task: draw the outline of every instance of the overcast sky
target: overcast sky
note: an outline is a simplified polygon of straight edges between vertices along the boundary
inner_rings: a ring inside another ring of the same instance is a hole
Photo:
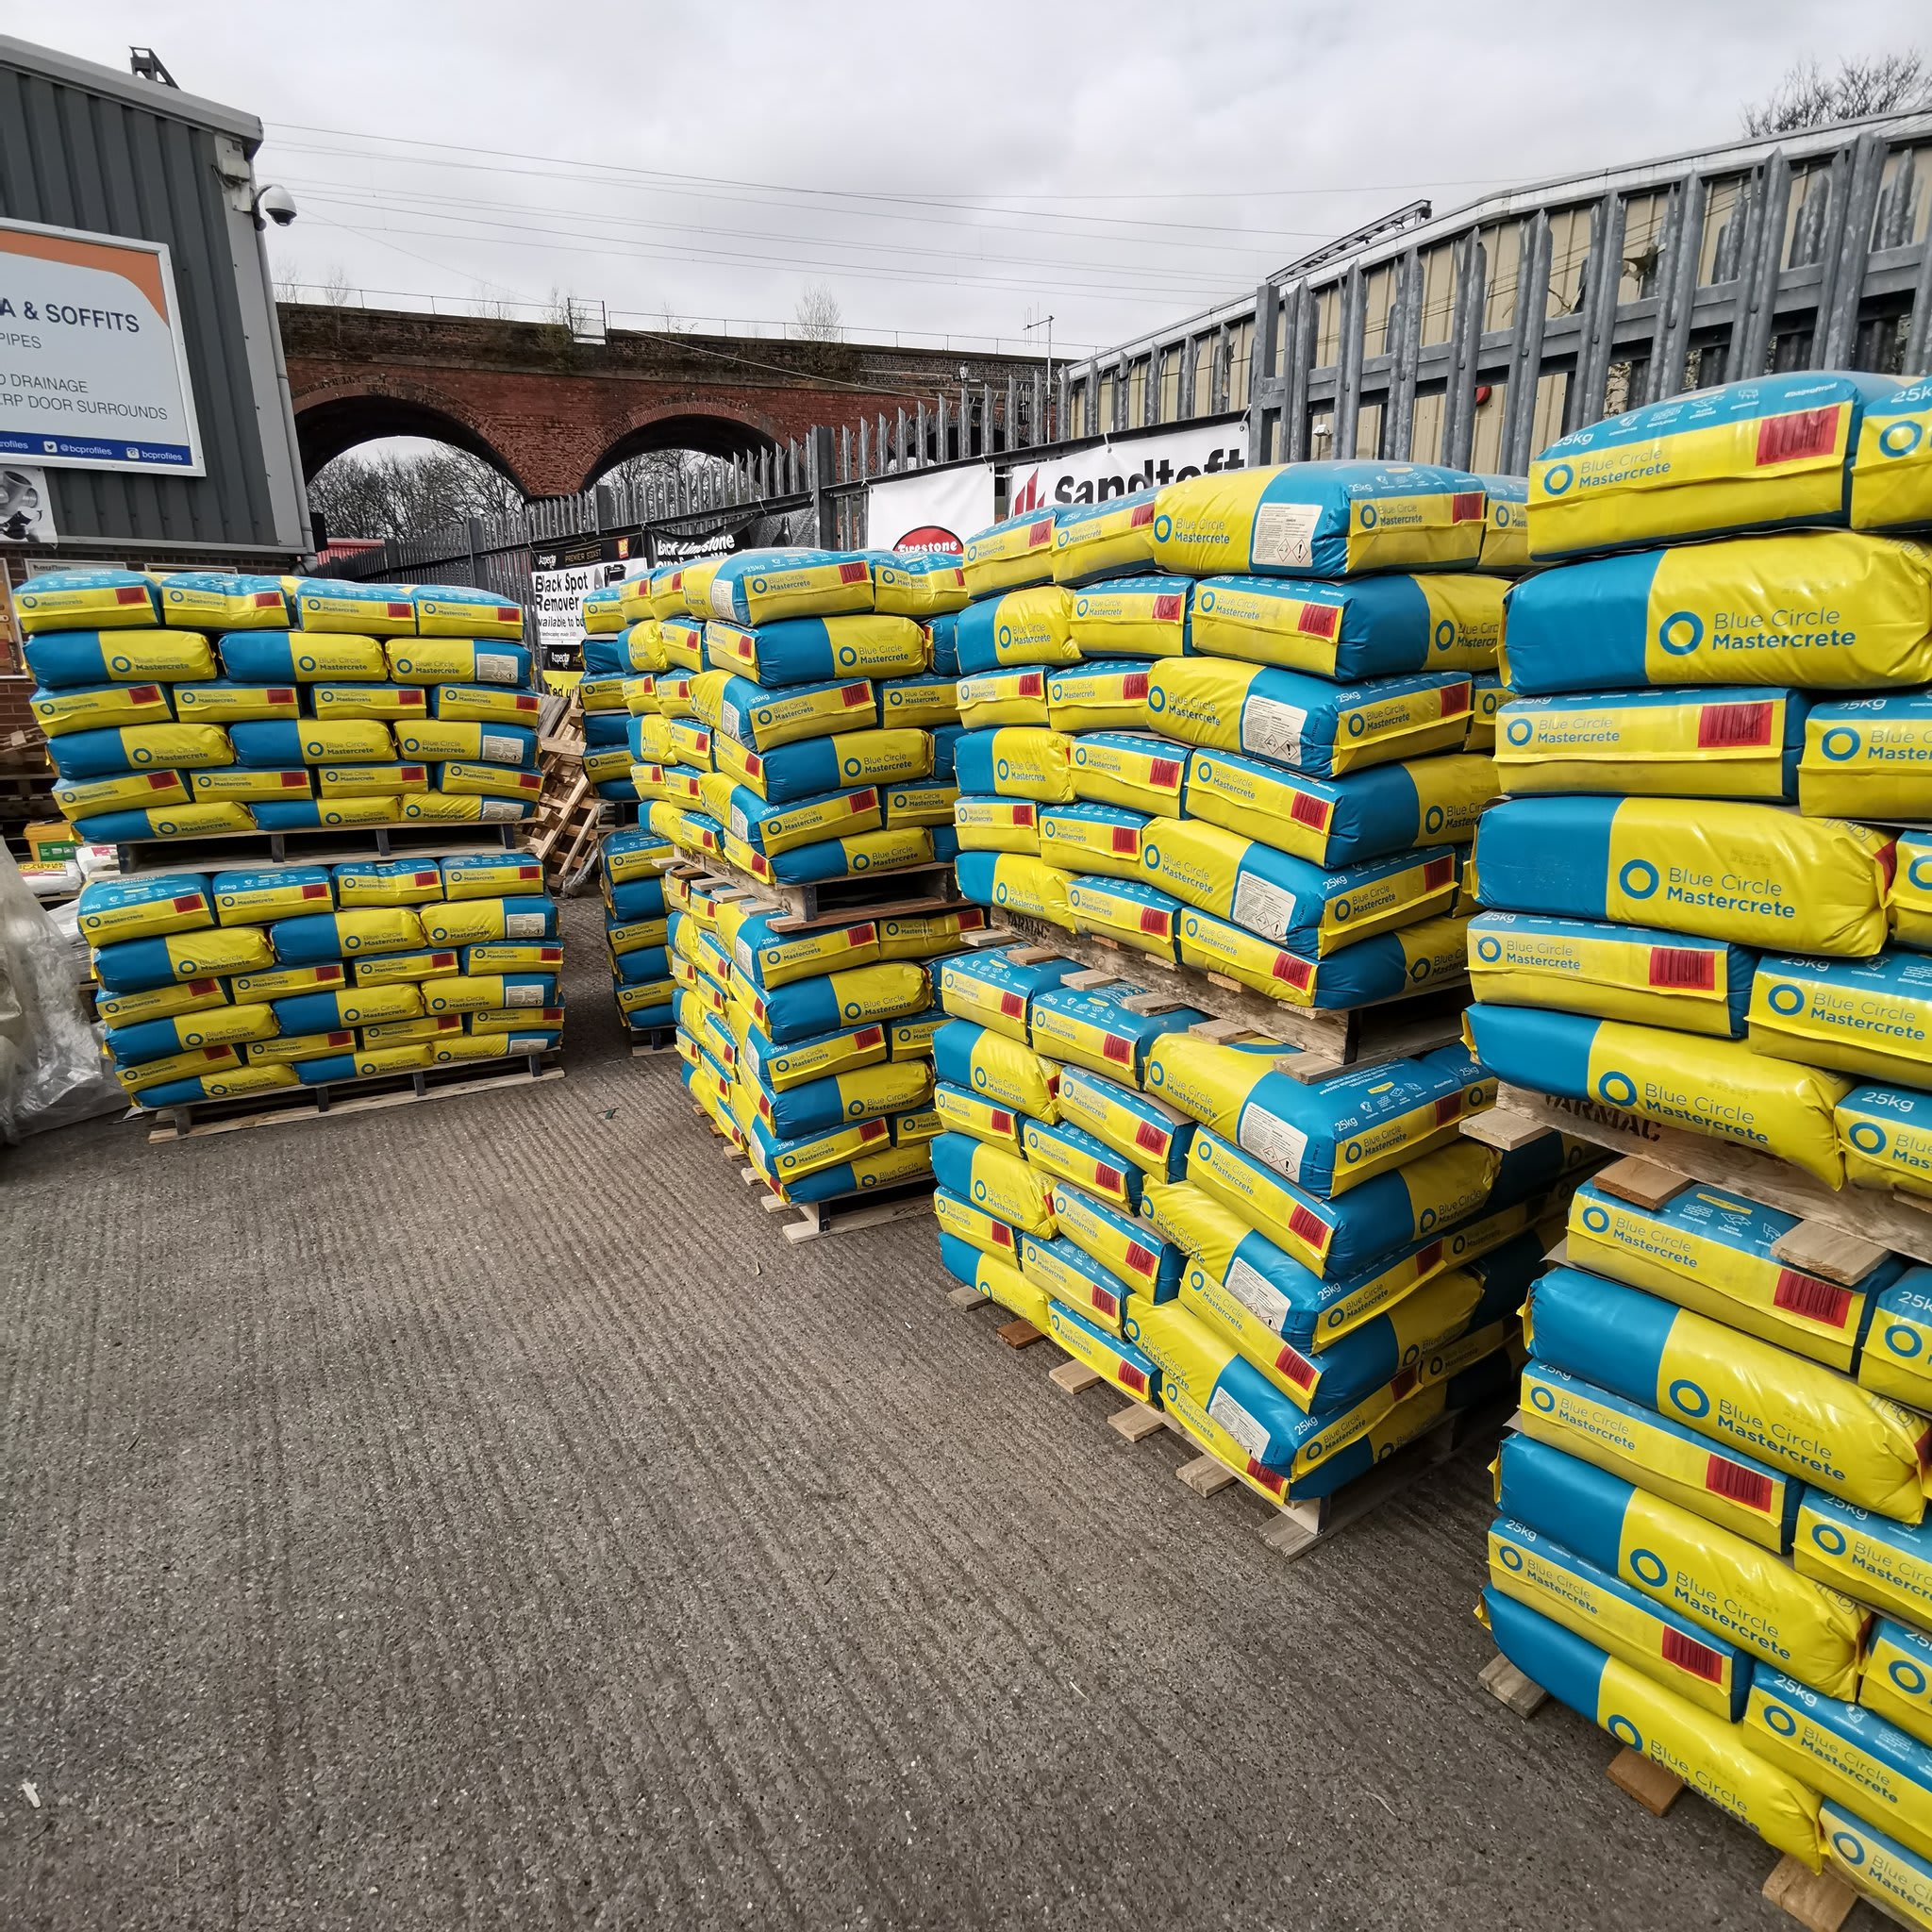
[[[1141,0],[1090,6],[947,0],[805,6],[791,0],[349,0],[238,9],[226,0],[72,0],[36,24],[66,50],[121,66],[130,42],[152,43],[183,88],[256,112],[269,127],[258,178],[286,183],[302,216],[270,241],[279,275],[302,283],[345,282],[375,303],[408,294],[543,304],[557,291],[606,303],[616,324],[792,319],[808,285],[830,288],[853,337],[916,331],[1011,338],[1050,313],[1058,354],[1109,343],[1238,294],[1311,245],[1418,196],[1445,211],[1491,189],[1735,139],[1741,102],[1763,95],[1794,60],[1932,45],[1926,0],[1646,0],[1540,6]]]

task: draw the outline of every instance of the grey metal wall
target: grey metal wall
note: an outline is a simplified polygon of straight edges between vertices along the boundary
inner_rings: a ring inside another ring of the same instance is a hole
[[[203,477],[151,476],[62,468],[47,470],[60,550],[186,559],[198,556],[290,561],[308,548],[308,527],[265,255],[246,207],[262,128],[253,116],[0,35],[0,217],[160,242],[170,247],[207,473]]]
[[[1831,366],[1923,373],[1932,351],[1932,113],[1885,116],[1772,141],[1752,141],[1513,191],[1439,217],[1419,203],[1273,275],[1257,291],[1069,369],[1065,415],[1073,434],[1135,428],[1247,407],[1253,462],[1330,456],[1435,459],[1521,475],[1536,450],[1564,432],[1654,399],[1767,371]]]

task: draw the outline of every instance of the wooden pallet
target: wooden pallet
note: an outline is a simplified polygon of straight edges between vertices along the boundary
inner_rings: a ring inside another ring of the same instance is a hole
[[[249,1093],[224,1100],[198,1101],[155,1110],[135,1108],[131,1117],[154,1121],[146,1139],[154,1145],[258,1127],[285,1125],[564,1078],[560,1048],[540,1053],[499,1060],[464,1062],[353,1080]]]
[[[961,907],[951,864],[929,863],[861,873],[807,885],[791,885],[763,880],[719,857],[684,860],[686,877],[709,876],[738,889],[778,915],[778,930],[792,930],[846,924],[858,919],[954,911]]]
[[[934,1184],[927,1176],[812,1203],[791,1201],[768,1188],[759,1204],[770,1213],[790,1213],[799,1217],[782,1227],[786,1241],[794,1244],[826,1236],[856,1231],[915,1218],[931,1218]],[[747,1167],[748,1185],[763,1185],[763,1177]]]
[[[630,1029],[631,1037],[630,1054],[632,1058],[653,1057],[675,1051],[676,1029],[675,1024],[657,1028]]]
[[[1799,1218],[1812,1227],[1807,1242],[1830,1256],[1824,1230],[1932,1263],[1932,1206],[1904,1194],[1855,1188],[1835,1191],[1785,1160],[1658,1124],[1611,1107],[1503,1085],[1494,1108],[1463,1123],[1464,1135],[1507,1152],[1550,1127],[1639,1159],[1669,1178],[1663,1200],[1693,1182],[1727,1189]]]
[[[1332,1011],[1301,1008],[1272,1000],[1219,974],[1205,972],[1092,935],[1073,935],[1046,921],[1001,910],[998,925],[985,933],[961,936],[963,943],[977,950],[1023,941],[1043,953],[1075,959],[1109,979],[1124,979],[1158,991],[1159,1005],[1141,1008],[1149,1011],[1190,1006],[1208,1013],[1228,1038],[1257,1033],[1297,1046],[1303,1056],[1294,1076],[1311,1080],[1340,1069],[1421,1054],[1461,1039],[1460,1014],[1468,1003],[1467,981],[1441,983],[1396,999],[1363,1008]]]
[[[1020,1350],[1049,1338],[1028,1321],[1005,1309],[1006,1318],[993,1331],[999,1340],[1009,1348]],[[961,1282],[948,1291],[945,1297],[949,1307],[961,1311],[971,1311],[982,1308],[1002,1308],[1001,1305],[970,1285]]]
[[[409,821],[367,827],[328,826],[270,832],[253,831],[124,841],[115,848],[123,874],[303,863],[324,865],[393,857],[433,858],[474,856],[517,849],[524,822],[460,824]]]
[[[1781,1855],[1761,1888],[1761,1895],[1808,1932],[1839,1932],[1862,1895],[1888,1917],[1896,1917],[1887,1900],[1854,1885],[1832,1870],[1813,1874],[1794,1855]],[[1605,1770],[1609,1781],[1656,1817],[1663,1817],[1688,1787],[1673,1772],[1626,1745],[1616,1752]],[[1548,1693],[1499,1652],[1478,1674],[1479,1686],[1524,1722],[1533,1719],[1548,1700]]]

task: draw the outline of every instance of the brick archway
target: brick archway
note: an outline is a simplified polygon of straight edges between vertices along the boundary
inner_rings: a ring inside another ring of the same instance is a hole
[[[377,376],[362,381],[346,378],[292,397],[305,480],[311,479],[329,460],[364,442],[392,436],[421,437],[459,447],[490,463],[526,494],[533,493],[512,464],[493,442],[487,427],[472,418],[459,399],[421,381]]]
[[[692,450],[729,458],[778,447],[784,438],[771,423],[746,411],[693,408],[673,402],[645,409],[607,445],[592,463],[578,487],[585,489],[627,458],[661,450]]]

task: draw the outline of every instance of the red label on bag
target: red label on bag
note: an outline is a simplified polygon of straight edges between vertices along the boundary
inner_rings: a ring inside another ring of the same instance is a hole
[[[1151,501],[1134,507],[1130,514],[1130,528],[1139,528],[1151,525],[1155,515],[1155,506]]]
[[[1092,1305],[1096,1310],[1111,1318],[1118,1318],[1120,1310],[1119,1299],[1109,1291],[1095,1286],[1091,1289]]]
[[[130,687],[128,694],[134,703],[155,703],[160,701],[162,694],[160,687],[157,685]]]
[[[1652,987],[1710,991],[1715,990],[1717,957],[1714,952],[1664,946],[1650,948],[1648,980]]]
[[[1425,860],[1424,867],[1424,885],[1425,891],[1432,891],[1453,882],[1455,864],[1453,857],[1445,857]]]
[[[1015,685],[1018,694],[1023,697],[1041,697],[1044,691],[1043,673],[1030,672],[1022,675]]]
[[[1767,418],[1759,425],[1755,463],[1760,467],[1807,458],[1830,456],[1836,452],[1840,406],[1834,405]]]
[[[1314,971],[1312,962],[1285,952],[1279,952],[1274,955],[1272,969],[1272,976],[1292,986],[1299,991],[1307,991]]]
[[[1292,822],[1324,831],[1329,821],[1330,808],[1327,802],[1307,792],[1295,791],[1291,798],[1291,816]]]
[[[1164,1156],[1169,1145],[1170,1136],[1155,1124],[1143,1122],[1137,1126],[1135,1134],[1135,1143],[1140,1149]]]
[[[1486,493],[1481,491],[1458,491],[1451,496],[1451,522],[1486,521],[1488,508]]]
[[[1699,749],[1770,746],[1772,740],[1774,706],[1770,701],[1706,706],[1699,713],[1697,742]]]
[[[1015,806],[1011,822],[1014,827],[1032,827],[1035,823],[1035,812],[1032,804]]]
[[[1120,1385],[1133,1392],[1144,1396],[1147,1392],[1147,1379],[1144,1372],[1134,1366],[1124,1361],[1118,1364],[1117,1374]]]
[[[171,771],[152,774],[148,774],[148,782],[151,789],[170,789],[176,781],[176,774]]]
[[[1434,1111],[1435,1124],[1440,1126],[1459,1119],[1462,1103],[1461,1093],[1457,1093],[1439,1097],[1435,1103]]]
[[[1139,1241],[1129,1241],[1125,1255],[1126,1265],[1134,1272],[1150,1276],[1155,1273],[1158,1265],[1158,1256]]]
[[[1013,1247],[1013,1235],[1011,1229],[1002,1223],[992,1222],[990,1232],[995,1244],[1009,1249]]]
[[[1851,1290],[1790,1269],[1780,1271],[1774,1296],[1774,1307],[1840,1330],[1844,1327],[1853,1298]]]
[[[1124,1037],[1110,1033],[1104,1036],[1103,1046],[1104,1058],[1110,1061],[1131,1064],[1133,1054],[1132,1042]]]
[[[142,587],[117,587],[115,593],[116,604],[126,605],[137,603],[147,603],[149,599],[148,591]]]
[[[1308,603],[1300,606],[1295,626],[1298,633],[1333,640],[1339,629],[1341,613],[1340,606]]]
[[[1183,614],[1184,597],[1178,594],[1162,594],[1156,597],[1153,608],[1154,622],[1170,623],[1178,621]]]
[[[1277,1353],[1274,1367],[1299,1388],[1306,1390],[1312,1387],[1317,1378],[1317,1371],[1313,1365],[1291,1346],[1284,1344]]]
[[[1250,1456],[1247,1461],[1246,1472],[1250,1479],[1278,1498],[1285,1492],[1287,1478],[1283,1475],[1270,1471]]]
[[[884,1038],[883,1028],[878,1025],[871,1025],[860,1030],[854,1036],[854,1043],[857,1048],[867,1049],[881,1043]]]
[[[1146,934],[1164,937],[1171,936],[1171,916],[1160,908],[1147,908],[1141,912],[1139,924],[1141,931]]]
[[[1128,700],[1144,700],[1148,693],[1150,680],[1147,673],[1134,673],[1124,676],[1122,683],[1122,696]]]
[[[1443,718],[1466,713],[1470,708],[1471,686],[1466,682],[1441,690],[1440,712]]]
[[[1095,1164],[1094,1174],[1096,1185],[1104,1190],[1118,1191],[1124,1186],[1124,1177],[1120,1170],[1106,1164]]]
[[[1050,515],[1034,525],[1029,530],[1027,541],[1028,548],[1036,547],[1050,541],[1053,533],[1053,523]]]
[[[1009,1110],[999,1108],[992,1108],[990,1115],[991,1124],[996,1133],[1012,1134],[1014,1127],[1014,1117]]]
[[[873,691],[869,683],[861,681],[842,687],[841,692],[841,703],[848,708],[859,705],[870,705],[873,701]]]
[[[282,593],[278,591],[254,592],[249,600],[256,608],[264,608],[281,606],[283,602]]]
[[[1025,1002],[1024,996],[1014,993],[1005,993],[1000,996],[999,1008],[1002,1017],[1010,1018],[1019,1018],[1024,1015]]]
[[[303,885],[300,890],[300,896],[304,899],[327,899],[330,895],[330,888],[325,882]]]
[[[398,619],[412,616],[414,608],[408,603],[391,602],[386,605],[387,613],[390,617]]]
[[[1178,787],[1183,768],[1178,760],[1160,758],[1155,758],[1150,767],[1150,783],[1158,787]]]
[[[1774,1485],[1769,1474],[1747,1469],[1720,1456],[1712,1455],[1707,1458],[1705,1485],[1707,1491],[1760,1512],[1769,1511],[1773,1504]]]
[[[1331,1230],[1313,1211],[1304,1205],[1296,1204],[1291,1213],[1288,1225],[1290,1233],[1318,1252],[1324,1252],[1331,1236]]]
[[[1724,1658],[1719,1652],[1671,1626],[1665,1626],[1661,1633],[1661,1656],[1663,1660],[1704,1681],[1721,1684],[1724,1674]]]

